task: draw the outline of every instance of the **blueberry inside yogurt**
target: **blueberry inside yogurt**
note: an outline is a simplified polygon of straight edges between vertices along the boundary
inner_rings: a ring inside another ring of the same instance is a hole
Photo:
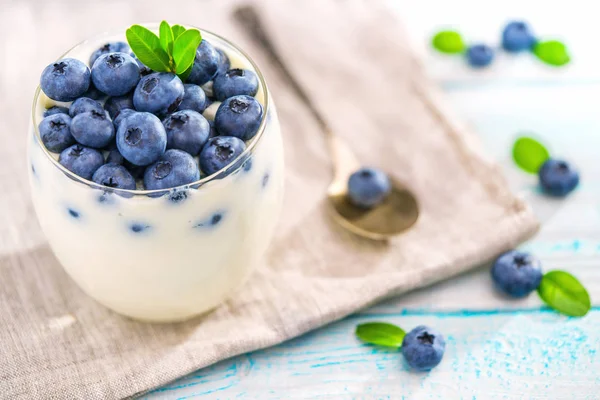
[[[199,29],[168,24],[176,44],[171,46],[164,40],[153,60],[128,39],[136,29],[140,37],[160,36],[159,24],[146,26],[134,25],[129,30],[92,38],[74,47],[60,60],[50,62],[41,75],[40,88],[35,98],[29,145],[30,186],[36,214],[52,250],[68,274],[87,294],[114,311],[138,319],[152,321],[179,321],[206,312],[231,296],[258,266],[274,232],[282,202],[283,186],[283,153],[280,128],[274,105],[258,67],[238,48],[225,39]],[[170,47],[191,50],[184,58]],[[177,45],[178,38],[190,41],[186,46]]]

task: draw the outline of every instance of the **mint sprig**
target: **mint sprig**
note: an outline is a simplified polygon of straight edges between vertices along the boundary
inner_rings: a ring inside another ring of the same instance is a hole
[[[191,71],[197,48],[202,40],[201,33],[196,29],[186,29],[180,25],[174,25],[171,27],[166,21],[162,21],[159,28],[159,36],[148,29],[140,25],[132,25],[126,32],[126,38],[135,56],[145,65],[156,72],[170,72],[175,73],[184,81]]]
[[[356,336],[364,342],[387,347],[400,348],[405,335],[405,331],[396,325],[382,322],[372,322],[358,325],[356,328]]]
[[[568,272],[556,270],[545,273],[537,290],[540,297],[547,305],[559,312],[569,316],[580,317],[586,315],[591,307],[591,301],[588,293],[584,286],[572,275]]]

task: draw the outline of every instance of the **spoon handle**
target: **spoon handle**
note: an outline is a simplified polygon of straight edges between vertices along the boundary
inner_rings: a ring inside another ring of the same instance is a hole
[[[258,14],[253,6],[246,5],[237,8],[233,13],[234,17],[243,27],[247,31],[257,44],[261,46],[277,69],[281,72],[297,96],[304,104],[318,123],[326,136],[334,164],[335,170],[334,184],[337,183],[345,185],[350,174],[359,169],[359,164],[355,156],[348,145],[333,133],[322,115],[318,110],[316,106],[285,64],[282,57],[276,49],[274,44],[267,33],[262,23]]]

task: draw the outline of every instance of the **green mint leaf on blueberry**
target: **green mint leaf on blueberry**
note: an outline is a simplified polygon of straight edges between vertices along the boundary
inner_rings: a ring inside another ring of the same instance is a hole
[[[165,52],[170,55],[173,53],[173,49],[174,37],[172,30],[168,23],[165,21],[161,21],[159,29],[159,37],[161,46]]]
[[[434,35],[432,42],[433,47],[437,50],[443,53],[452,54],[463,53],[466,47],[462,37],[459,33],[455,31],[448,30],[446,31],[441,31]]]
[[[154,33],[145,27],[138,25],[132,25],[126,32],[126,37],[129,44],[136,57],[145,65],[157,72],[170,72],[171,68],[168,54],[162,49],[159,37]]]
[[[202,39],[199,31],[195,29],[189,29],[178,36],[173,46],[173,57],[176,67],[176,73],[181,74],[187,71],[193,64],[197,49]]]
[[[402,342],[406,334],[404,330],[397,326],[392,324],[380,322],[372,322],[358,325],[356,328],[356,336],[363,341],[370,344],[396,348],[400,348],[402,346]]]
[[[198,47],[202,41],[202,37],[200,33],[197,29],[186,29],[180,25],[174,25],[171,27],[166,21],[162,21],[159,28],[159,36],[145,27],[138,25],[134,25],[127,29],[126,34],[129,45],[137,58],[145,65],[156,72],[169,72],[177,74],[181,79],[185,80],[190,75],[191,70]]]
[[[544,275],[538,288],[538,293],[541,299],[549,306],[559,312],[569,316],[580,317],[586,315],[591,307],[591,303],[589,295],[587,291],[579,281],[569,273],[564,271],[555,270],[549,272]]]
[[[517,166],[527,172],[534,174],[536,174],[544,163],[549,159],[549,152],[543,144],[530,137],[523,136],[518,138],[513,145],[512,154],[514,160]]]
[[[547,64],[554,66],[564,66],[570,62],[570,57],[567,48],[565,44],[559,41],[555,40],[546,41],[539,42],[533,47],[533,52],[539,59]]]

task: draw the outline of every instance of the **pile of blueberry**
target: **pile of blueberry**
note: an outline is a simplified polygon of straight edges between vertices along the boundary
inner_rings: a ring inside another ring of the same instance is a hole
[[[98,49],[90,56],[89,66],[77,59],[65,58],[47,66],[41,76],[41,90],[51,99],[61,102],[72,102],[69,108],[57,106],[47,109],[39,126],[40,139],[49,151],[60,154],[59,161],[64,167],[83,178],[111,188],[135,190],[142,187],[147,190],[166,189],[189,184],[206,175],[212,175],[232,163],[246,148],[246,142],[256,136],[263,117],[263,107],[254,97],[258,90],[258,78],[253,71],[242,69],[230,69],[230,62],[226,54],[203,39],[197,49],[191,73],[184,83],[175,73],[154,72],[140,62],[124,42],[109,43]],[[202,114],[213,101],[221,101],[213,121],[208,121]]]

